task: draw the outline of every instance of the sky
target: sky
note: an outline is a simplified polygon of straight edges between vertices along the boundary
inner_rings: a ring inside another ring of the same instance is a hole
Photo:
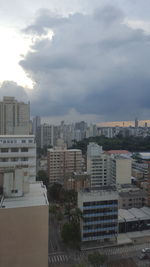
[[[57,122],[64,120],[68,122],[83,120],[90,122],[126,120],[134,120],[136,116],[140,119],[150,119],[150,17],[149,13],[150,7],[150,0],[91,0],[45,0],[41,1],[37,0],[6,0],[0,2],[0,14],[1,20],[0,33],[1,37],[0,48],[0,99],[5,95],[15,96],[17,99],[31,102],[31,116],[39,115],[44,118],[44,121]]]

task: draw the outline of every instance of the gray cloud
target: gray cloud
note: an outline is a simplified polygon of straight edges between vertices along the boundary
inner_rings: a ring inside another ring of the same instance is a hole
[[[139,29],[135,30],[124,24],[125,15],[121,10],[112,6],[106,6],[103,8],[98,9],[91,14],[85,14],[77,13],[64,18],[54,14],[47,10],[41,11],[33,24],[26,27],[26,32],[45,33],[47,29],[54,31],[54,35],[51,41],[47,38],[36,41],[33,45],[34,52],[29,52],[20,64],[37,84],[34,89],[31,95],[33,114],[40,113],[44,116],[53,115],[64,115],[72,108],[82,114],[94,114],[101,115],[106,119],[130,119],[136,115],[142,116],[149,115],[150,104],[147,100],[150,95],[150,68],[149,64],[150,60],[150,36],[145,34],[144,31]]]
[[[13,81],[4,81],[0,86],[0,97],[2,100],[3,96],[12,96],[17,97],[15,98],[21,101],[29,101],[29,97],[27,92],[26,91],[23,87],[18,85]]]

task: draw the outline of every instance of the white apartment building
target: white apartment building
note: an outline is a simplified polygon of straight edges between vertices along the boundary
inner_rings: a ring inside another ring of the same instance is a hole
[[[1,135],[0,138],[0,169],[4,169],[3,168],[7,169],[11,167],[22,167],[27,169],[29,173],[29,176],[30,182],[35,182],[36,178],[36,148],[35,139],[33,135]]]
[[[69,175],[74,172],[81,172],[82,170],[82,154],[81,150],[77,149],[69,149],[57,148],[57,147],[53,149],[48,149],[48,168],[49,182],[52,183],[56,182],[63,183],[65,178]]]
[[[0,171],[0,181],[3,188],[3,194],[0,194],[0,227],[1,231],[0,238],[0,267],[7,267],[9,266],[14,267],[18,266],[23,267],[48,267],[48,224],[49,204],[47,198],[47,192],[45,186],[40,182],[32,183],[32,184],[28,182],[28,173],[25,169],[21,168],[14,168]]]
[[[88,147],[87,148],[87,173],[90,175],[91,179],[91,186],[94,190],[94,188],[99,188],[103,186],[110,185],[111,181],[110,180],[111,177],[109,175],[109,167],[108,156],[103,152],[102,147],[95,143],[89,143]]]
[[[29,103],[19,102],[13,97],[5,97],[7,96],[3,97],[3,101],[0,102],[0,134],[3,135],[14,135],[18,134],[20,135],[29,134],[29,130],[30,112],[30,105]]]
[[[87,148],[87,172],[91,177],[91,186],[93,189],[108,185],[121,184],[131,184],[131,170],[132,160],[130,156],[126,153],[125,155],[120,153],[123,153],[121,149],[120,152],[112,154],[107,152],[103,152],[102,147],[95,143],[89,143],[88,147]]]

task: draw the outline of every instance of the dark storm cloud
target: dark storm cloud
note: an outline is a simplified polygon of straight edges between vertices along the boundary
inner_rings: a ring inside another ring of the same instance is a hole
[[[38,34],[44,33],[48,30],[53,30],[54,34],[52,40],[47,38],[36,41],[32,47],[35,52],[29,52],[25,58],[20,63],[23,68],[27,71],[37,84],[31,96],[33,111],[35,115],[40,108],[41,115],[60,115],[65,114],[72,108],[83,114],[99,114],[105,116],[106,119],[128,119],[137,114],[144,114],[145,110],[149,112],[150,105],[147,100],[150,96],[150,36],[145,34],[143,30],[137,29],[132,29],[124,23],[125,16],[121,10],[112,6],[108,6],[96,10],[92,15],[74,14],[64,18],[52,15],[49,11],[41,11],[35,22],[27,27],[26,32],[33,31]]]

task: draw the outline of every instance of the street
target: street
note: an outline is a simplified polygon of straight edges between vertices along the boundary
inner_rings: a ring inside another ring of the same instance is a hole
[[[150,266],[150,260],[139,260],[139,257],[143,248],[148,247],[150,248],[150,243],[144,243],[146,244],[129,245],[131,246],[116,247],[100,249],[96,249],[101,253],[107,255],[108,259],[108,261],[113,261],[118,259],[122,259],[133,258],[138,267],[143,267]],[[79,263],[82,261],[87,260],[88,253],[89,254],[93,252],[94,251],[71,252],[72,251],[64,252],[66,251],[62,252],[49,253],[49,266],[55,266],[59,265],[68,264],[68,266],[71,264]]]

